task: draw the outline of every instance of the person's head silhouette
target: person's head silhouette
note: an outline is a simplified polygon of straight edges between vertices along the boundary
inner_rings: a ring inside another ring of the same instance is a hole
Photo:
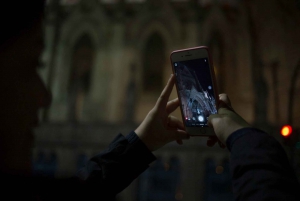
[[[38,108],[49,106],[51,101],[51,97],[37,72],[40,56],[43,49],[43,38],[42,23],[44,8],[44,0],[34,0],[30,1],[16,0],[1,4],[0,13],[1,25],[0,48],[0,65],[1,71],[0,76],[0,94],[1,92],[0,107],[1,126],[0,135],[0,172],[16,174],[26,174],[30,172],[31,166],[31,150],[33,142],[32,128],[36,126],[38,122]]]

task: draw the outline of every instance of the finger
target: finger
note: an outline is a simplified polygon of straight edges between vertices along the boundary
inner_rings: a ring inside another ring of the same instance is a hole
[[[227,147],[220,141],[218,141],[219,146],[224,149],[225,148]]]
[[[223,116],[224,115],[229,115],[231,113],[236,113],[232,110],[234,109],[229,108],[225,107],[227,108],[222,107],[224,108],[219,108],[218,113],[219,117]]]
[[[174,76],[172,73],[171,75],[166,86],[165,87],[160,96],[158,99],[156,104],[159,109],[164,109],[166,107],[168,100],[173,88],[175,81]]]
[[[216,144],[216,141],[212,140],[207,140],[207,146],[212,147]]]
[[[172,100],[167,103],[167,107],[166,108],[167,114],[169,114],[176,110],[180,104],[179,101],[179,100],[180,99],[176,98]]]
[[[182,145],[183,143],[183,141],[181,140],[176,140],[177,144]]]
[[[182,122],[177,118],[173,116],[170,116],[168,117],[168,121],[167,125],[169,129],[170,128],[178,129],[178,128],[182,130],[185,130],[185,128]]]
[[[172,141],[176,140],[174,141],[181,140],[186,140],[190,138],[190,136],[185,132],[187,131],[181,130],[177,130],[175,131],[168,131],[169,136],[171,136],[170,140]]]
[[[231,106],[231,102],[227,94],[223,93],[224,94],[219,94],[219,100],[221,100],[228,105]]]
[[[218,138],[215,136],[210,136],[207,141],[207,146],[211,147],[215,145],[216,143],[217,141],[218,143]]]
[[[219,108],[227,108],[233,111],[233,109],[231,105],[231,102],[227,94],[219,94]]]
[[[208,126],[213,127],[214,129],[214,125],[215,125],[220,121],[221,115],[222,114],[211,114],[208,118]],[[223,109],[225,108],[220,108],[218,112],[221,111],[225,110]]]

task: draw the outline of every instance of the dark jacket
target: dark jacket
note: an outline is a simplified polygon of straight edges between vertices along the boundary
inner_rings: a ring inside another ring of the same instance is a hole
[[[65,179],[56,179],[41,177],[27,177],[20,175],[9,175],[0,172],[1,190],[0,198],[4,198],[7,200],[41,200],[46,201],[71,200],[102,200],[100,201],[114,200],[116,195],[125,188],[138,176],[145,170],[147,169],[150,163],[156,159],[155,157],[138,137],[134,132],[133,132],[125,137],[120,134],[116,137],[106,150],[95,156],[88,161],[85,167],[78,172],[78,177],[76,177]]]
[[[290,165],[286,154],[281,145],[271,136],[258,129],[252,128],[244,128],[233,133],[227,140],[227,148],[231,151],[230,162],[230,166],[235,200],[251,200],[255,201],[268,200],[276,201],[289,200],[300,200],[299,194],[300,188],[299,183]],[[80,178],[91,184],[91,188],[98,186],[102,193],[108,198],[112,198],[118,193],[128,186],[134,179],[148,167],[148,164],[156,159],[153,155],[139,139],[134,132],[125,137],[119,135],[109,147],[108,149],[90,160],[85,168],[80,171]]]
[[[106,198],[105,200],[114,198],[116,194],[117,194],[123,190],[136,178],[144,171],[148,168],[150,163],[156,159],[155,157],[148,149],[145,145],[138,137],[134,132],[132,132],[125,137],[119,134],[109,146],[109,148],[94,157],[87,163],[85,167],[78,172],[78,175],[81,180],[85,182],[87,186],[91,189],[97,188],[99,193],[101,190],[101,197]]]
[[[286,153],[280,144],[271,136],[257,129],[251,128],[244,128],[233,133],[227,140],[227,148],[231,151],[230,162],[230,168],[232,176],[233,190],[235,196],[235,200],[252,201],[260,201],[264,200],[277,201],[285,201],[283,200],[293,201],[300,200],[299,191],[300,191],[300,187],[294,172],[289,163]]]
[[[10,200],[25,199],[30,198],[33,200],[113,200],[116,195],[125,188],[139,175],[148,168],[148,165],[155,160],[154,156],[141,141],[134,132],[125,137],[119,134],[110,145],[108,149],[102,152],[89,160],[85,167],[78,172],[78,178],[63,179],[63,180],[40,178],[24,177],[8,175],[0,175],[2,184],[4,184],[2,195],[9,195]],[[232,177],[233,189],[236,200],[248,201],[260,201],[265,200],[275,201],[290,200],[288,201],[300,200],[299,193],[300,187],[283,148],[273,137],[257,129],[251,128],[244,128],[233,133],[227,140],[227,146],[231,153],[230,165]]]

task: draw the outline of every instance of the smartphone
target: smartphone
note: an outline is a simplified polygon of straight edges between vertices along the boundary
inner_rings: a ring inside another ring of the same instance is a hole
[[[215,135],[213,128],[208,126],[208,118],[210,114],[217,114],[218,95],[216,86],[215,75],[213,67],[213,63],[210,55],[208,47],[201,46],[192,48],[173,51],[170,56],[173,72],[175,76],[175,81],[178,97],[179,97],[182,119],[188,134],[194,136],[210,136]]]

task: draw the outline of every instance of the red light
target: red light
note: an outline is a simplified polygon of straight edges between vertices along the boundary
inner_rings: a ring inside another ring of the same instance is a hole
[[[287,136],[291,135],[292,131],[292,127],[290,125],[286,125],[282,127],[281,131],[281,135],[285,137],[289,137]]]

